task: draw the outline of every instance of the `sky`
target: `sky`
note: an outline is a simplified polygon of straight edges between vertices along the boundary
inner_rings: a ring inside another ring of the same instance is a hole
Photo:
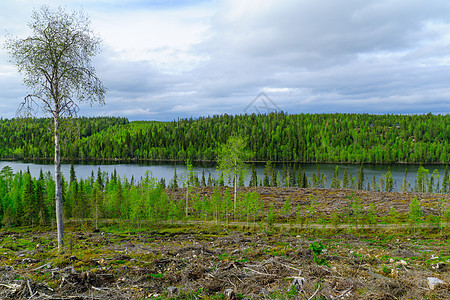
[[[184,118],[229,114],[264,113],[280,110],[290,114],[305,113],[331,113],[412,114],[448,114],[450,110],[450,2],[446,0],[218,0],[91,0],[87,1],[73,0],[13,0],[0,2],[0,45],[4,44],[7,34],[24,39],[32,33],[28,25],[33,10],[45,4],[54,9],[61,5],[67,10],[81,10],[90,17],[92,30],[103,39],[102,50],[92,61],[97,73],[107,89],[105,106],[80,104],[79,116],[113,116],[126,117],[130,120],[146,120],[169,121]],[[6,50],[0,46],[0,118],[14,118],[20,101],[28,94],[22,77],[12,63]]]

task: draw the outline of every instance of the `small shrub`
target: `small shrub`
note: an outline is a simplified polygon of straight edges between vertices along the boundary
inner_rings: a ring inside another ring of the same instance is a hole
[[[267,217],[267,224],[270,226],[272,226],[274,222],[275,218],[275,211],[273,203],[272,205],[271,203]]]
[[[313,258],[317,265],[324,265],[329,267],[329,264],[327,260],[323,255],[323,251],[325,248],[325,247],[322,243],[318,242],[319,243],[315,242],[309,245],[309,249],[313,252]]]

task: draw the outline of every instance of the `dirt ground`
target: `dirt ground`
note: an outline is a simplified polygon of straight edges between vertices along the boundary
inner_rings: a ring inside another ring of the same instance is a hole
[[[120,229],[111,225],[95,230],[86,226],[68,226],[66,233],[66,246],[64,254],[58,254],[56,247],[56,233],[50,228],[38,231],[22,229],[0,231],[0,299],[357,299],[450,299],[450,244],[448,232],[432,232],[427,229],[419,229],[413,234],[405,230],[375,230],[357,231],[349,229],[326,230],[322,229],[295,230],[268,226],[252,228],[218,226],[214,227],[196,224],[178,226],[161,226],[151,231],[143,231]],[[400,195],[387,193],[381,193],[371,197],[395,204]],[[271,201],[282,202],[284,195],[268,189]],[[345,199],[331,195],[327,201]],[[303,193],[321,193],[313,190],[304,190]],[[305,201],[300,197],[291,197],[296,201]]]
[[[240,187],[237,191],[242,194],[253,191],[258,193],[265,206],[265,211],[272,203],[276,210],[280,211],[288,196],[294,209],[298,205],[305,206],[309,206],[313,200],[316,204],[315,208],[319,214],[325,216],[329,215],[333,212],[342,213],[348,208],[349,197],[358,198],[366,209],[371,203],[380,216],[388,213],[393,206],[399,214],[403,214],[408,213],[410,202],[416,196],[421,204],[421,211],[423,215],[437,214],[437,208],[440,202],[450,202],[450,194],[407,193],[370,191],[358,190],[305,188],[285,187],[260,187],[254,188],[244,187]],[[185,188],[181,188],[172,190],[167,188],[166,192],[171,198],[180,200],[184,199],[186,192]],[[207,187],[195,189],[190,194],[198,194],[201,198],[206,197],[210,197],[214,191],[214,187]],[[219,189],[223,194],[227,188],[221,187]],[[228,188],[228,193],[233,193],[232,189]]]

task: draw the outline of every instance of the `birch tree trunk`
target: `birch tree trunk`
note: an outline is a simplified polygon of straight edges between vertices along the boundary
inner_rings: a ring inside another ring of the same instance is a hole
[[[236,206],[237,190],[237,172],[236,168],[235,168],[234,189],[234,217],[236,214]]]
[[[63,211],[62,213],[63,206],[62,199],[61,174],[61,169],[60,146],[60,121],[59,116],[54,116],[54,127],[55,149],[55,155],[54,159],[55,171],[55,191],[56,213],[57,234],[58,246],[59,251],[63,251],[64,243]]]

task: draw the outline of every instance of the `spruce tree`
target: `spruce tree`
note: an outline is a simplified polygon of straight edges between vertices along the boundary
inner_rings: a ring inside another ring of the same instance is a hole
[[[340,166],[336,165],[332,180],[331,184],[331,188],[339,189],[340,188],[339,173],[339,167]]]
[[[174,168],[174,173],[170,187],[173,189],[177,189],[179,187],[178,184],[178,179],[176,165]]]
[[[270,186],[270,177],[272,173],[272,170],[271,161],[267,161],[265,166],[264,171],[263,186],[267,187]]]
[[[347,171],[347,167],[345,167],[344,172],[343,179],[343,183],[342,185],[343,189],[348,189],[349,187],[349,180]]]
[[[297,185],[296,170],[296,166],[295,164],[291,164],[290,169],[289,167],[291,181],[290,184],[290,186],[295,187]]]
[[[99,165],[97,172],[97,176],[96,181],[100,190],[103,190],[104,186],[102,175],[101,169]],[[132,177],[132,181],[133,179],[135,177]]]
[[[283,206],[282,207],[282,211],[284,215],[286,215],[290,213],[292,209],[291,206],[290,200],[289,197],[287,197]]]
[[[308,180],[305,172],[303,172],[303,177],[302,188],[308,188],[309,186]]]
[[[361,163],[358,175],[358,179],[357,188],[359,190],[363,190],[364,184],[364,173],[363,164]]]
[[[206,185],[205,171],[203,168],[202,172],[201,185],[203,187],[207,186]]]
[[[214,186],[214,180],[212,178],[211,173],[208,173],[208,177],[207,186]]]
[[[288,187],[290,183],[289,180],[288,169],[285,163],[283,163],[282,172],[282,177],[281,175],[282,183],[285,187]]]
[[[274,168],[273,166],[272,170],[272,174],[271,179],[270,186],[275,187],[276,187],[278,182],[278,178],[277,177],[278,173],[275,166]]]
[[[446,165],[444,173],[443,181],[442,186],[442,193],[449,193],[449,187],[450,182],[449,175],[449,169],[448,165]]]
[[[36,207],[36,203],[34,195],[34,187],[33,180],[30,173],[29,169],[29,167],[27,171],[24,175],[24,182],[22,192],[22,201],[24,205],[24,210],[25,214],[23,217],[25,218],[24,221],[25,224],[34,225],[33,221],[34,221]]]
[[[250,181],[249,184],[250,187],[257,187],[258,183],[258,181],[256,169],[254,164],[252,164],[251,175]]]
[[[404,193],[407,192],[408,189],[407,184],[407,176],[408,172],[406,167],[405,170],[405,171],[403,180],[400,188],[400,192]]]
[[[393,178],[390,167],[389,165],[387,173],[384,175],[385,183],[385,191],[388,192],[393,192],[394,188],[394,183]]]
[[[375,174],[374,174],[372,178],[372,186],[371,184],[372,188],[372,191],[377,191],[377,186]]]
[[[303,174],[302,170],[301,165],[299,165],[297,173],[297,186],[299,187],[303,187]]]
[[[160,180],[159,184],[162,189],[165,189],[166,187],[165,177],[164,179],[163,176]]]
[[[35,183],[35,191],[36,207],[36,216],[39,222],[39,225],[43,226],[46,223],[47,219],[47,215],[46,206],[44,202],[44,185],[45,187],[44,178],[41,168],[40,173],[40,175],[38,179]]]

